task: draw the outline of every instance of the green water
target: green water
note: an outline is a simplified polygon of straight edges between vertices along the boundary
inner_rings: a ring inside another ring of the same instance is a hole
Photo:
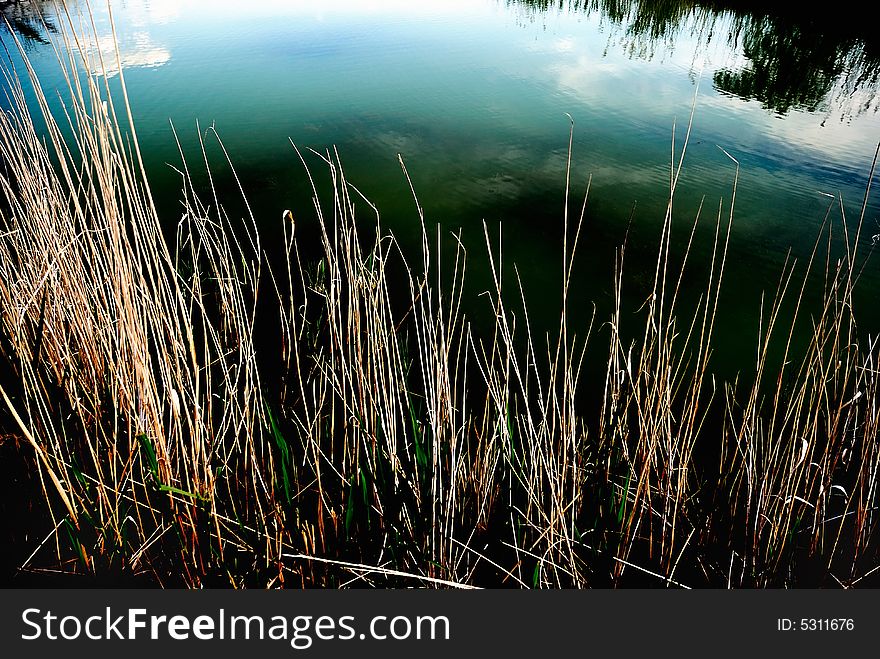
[[[728,211],[735,168],[721,147],[739,161],[741,168],[719,328],[730,355],[717,358],[720,370],[736,370],[754,351],[762,292],[772,293],[788,251],[801,260],[809,253],[833,195],[843,197],[851,223],[857,219],[879,133],[875,46],[855,28],[783,16],[764,17],[724,10],[724,3],[638,2],[519,2],[498,0],[334,1],[130,0],[113,4],[125,76],[150,180],[165,218],[177,221],[179,177],[169,165],[181,162],[171,130],[172,121],[195,170],[200,160],[197,127],[215,126],[228,149],[265,235],[274,236],[284,209],[291,208],[305,226],[312,218],[306,177],[289,141],[304,149],[338,149],[349,179],[379,208],[384,222],[407,246],[418,247],[418,216],[397,158],[403,156],[430,226],[440,222],[443,237],[461,226],[469,249],[474,313],[479,318],[478,288],[488,286],[481,223],[502,236],[507,272],[516,263],[526,285],[536,323],[552,326],[560,288],[563,203],[570,115],[574,121],[572,178],[575,197],[592,175],[586,227],[577,264],[572,310],[578,323],[587,323],[595,301],[604,313],[611,293],[614,249],[628,236],[628,298],[635,308],[648,292],[668,194],[673,143],[677,159],[693,105],[693,125],[674,207],[673,252],[681,252],[700,202],[706,201],[692,256],[693,274],[684,281],[687,294],[697,295],[706,269],[719,203]],[[42,27],[19,12],[18,32],[48,88],[60,84]],[[221,190],[232,189],[232,178],[210,139],[208,148]],[[878,203],[868,205],[864,247],[880,232]],[[878,265],[869,263],[861,288],[867,300],[878,287]],[[107,12],[96,8],[96,20],[109,54]],[[877,333],[877,312],[866,304],[864,329]]]

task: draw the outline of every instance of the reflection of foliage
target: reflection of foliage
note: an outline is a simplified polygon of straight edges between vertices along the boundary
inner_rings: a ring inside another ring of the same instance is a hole
[[[693,24],[702,27],[713,28],[718,15],[727,11],[723,3],[697,2],[686,0],[507,0],[508,4],[524,6],[529,12],[541,12],[551,10],[562,10],[586,13],[600,13],[603,18],[626,27],[626,33],[631,39],[640,40],[669,41],[679,33],[685,25]],[[739,29],[741,21],[737,21],[735,27]]]
[[[48,16],[45,2],[38,0],[0,0],[0,29],[11,30],[17,34],[25,41],[46,44],[48,42],[44,35],[45,31],[55,31],[54,25]]]
[[[871,53],[871,44],[858,38],[839,35],[834,38],[814,23],[803,23],[777,16],[755,18],[743,37],[743,52],[750,63],[748,67],[737,71],[721,70],[714,75],[714,83],[717,89],[747,99],[755,99],[767,108],[783,114],[792,109],[799,108],[815,111],[829,103],[841,105],[844,100],[855,97],[858,92],[865,90],[869,92],[867,106],[871,106],[876,95],[880,62],[876,53]]]
[[[671,52],[678,37],[685,33],[708,46],[718,35],[726,35],[731,45],[737,43],[745,21],[741,16],[685,0],[505,0],[508,4],[523,7],[530,20],[547,11],[564,11],[597,14],[602,22],[609,27],[609,46],[616,30],[621,38],[618,44],[630,57],[649,59],[653,57],[659,46]]]
[[[718,71],[714,77],[715,87],[723,92],[758,101],[766,108],[782,114],[794,109],[817,110],[821,108],[837,109],[843,117],[876,106],[880,80],[880,42],[867,21],[825,13],[820,16],[806,6],[762,3],[750,0],[508,0],[535,12],[556,9],[600,14],[602,18],[622,27],[625,33],[624,47],[631,56],[651,57],[657,43],[664,43],[671,48],[676,37],[685,31],[707,43],[716,36],[725,37],[731,45],[740,45],[749,65],[744,69]]]

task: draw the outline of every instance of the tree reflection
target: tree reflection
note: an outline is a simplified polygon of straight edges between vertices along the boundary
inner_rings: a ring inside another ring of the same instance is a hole
[[[750,65],[738,70],[723,69],[715,73],[713,83],[718,90],[747,99],[757,100],[766,108],[784,115],[792,109],[818,110],[836,105],[844,116],[876,106],[880,60],[871,43],[858,37],[830,33],[816,24],[782,16],[754,17],[743,36],[742,49]]]
[[[38,0],[0,0],[0,30],[11,31],[17,35],[25,42],[48,44],[45,33],[55,31],[55,27],[49,15],[45,2]]]
[[[756,100],[769,110],[783,115],[794,109],[837,111],[843,119],[868,109],[877,110],[880,73],[880,37],[870,29],[871,21],[806,8],[802,5],[773,5],[745,0],[506,0],[534,13],[556,10],[596,13],[619,27],[624,34],[623,45],[629,56],[652,57],[658,44],[673,48],[676,37],[685,32],[707,44],[714,39],[723,38],[733,47],[739,47],[748,64],[738,69],[724,68],[714,73],[713,84],[719,91],[748,100]]]

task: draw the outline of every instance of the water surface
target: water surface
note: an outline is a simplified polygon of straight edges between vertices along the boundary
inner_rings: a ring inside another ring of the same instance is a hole
[[[633,301],[647,291],[669,192],[671,160],[679,155],[693,108],[688,148],[674,207],[674,250],[680,251],[702,200],[706,200],[692,258],[698,267],[684,285],[699,290],[700,263],[707,263],[719,203],[727,215],[736,167],[725,151],[741,165],[721,326],[729,345],[754,343],[762,291],[772,292],[788,251],[802,260],[809,252],[832,200],[843,199],[851,221],[858,217],[880,128],[877,110],[877,61],[873,44],[863,34],[809,19],[735,12],[723,3],[649,2],[522,2],[498,0],[334,1],[129,0],[113,3],[123,67],[151,182],[169,223],[177,220],[179,177],[169,165],[181,162],[171,124],[194,165],[199,163],[197,127],[215,126],[229,151],[261,225],[270,236],[288,207],[306,222],[311,217],[306,177],[291,145],[323,151],[337,147],[349,179],[378,206],[384,221],[407,244],[417,246],[418,218],[397,158],[404,158],[429,223],[450,231],[463,227],[477,283],[487,284],[481,248],[482,222],[503,236],[505,263],[519,266],[540,316],[549,316],[558,297],[564,193],[570,118],[574,121],[572,181],[578,195],[592,175],[587,225],[576,277],[576,311],[585,322],[595,301],[605,305],[611,290],[614,247],[628,238]],[[19,13],[19,36],[48,85],[61,83],[54,71],[50,31]],[[101,50],[111,61],[112,43],[106,9],[95,9]],[[880,232],[877,202],[868,204],[864,247]],[[232,184],[216,146],[208,145],[223,190]],[[877,266],[869,264],[863,287],[876,291]]]

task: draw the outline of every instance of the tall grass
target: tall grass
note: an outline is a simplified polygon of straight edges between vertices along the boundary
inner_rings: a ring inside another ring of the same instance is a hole
[[[347,179],[337,153],[297,153],[313,186],[314,208],[265,218],[226,216],[203,146],[197,158],[209,181],[201,188],[181,150],[181,218],[159,218],[145,173],[119,62],[103,62],[87,16],[84,30],[69,14],[54,43],[67,87],[62,109],[56,109],[32,68],[6,71],[12,109],[0,116],[0,182],[4,199],[0,237],[0,348],[6,361],[0,421],[34,468],[47,534],[20,568],[83,575],[138,575],[155,585],[306,586],[388,585],[553,587],[630,585],[691,586],[856,585],[875,572],[878,468],[877,345],[857,327],[853,293],[866,258],[860,252],[864,214],[850,225],[832,209],[806,270],[825,275],[824,303],[808,309],[805,270],[787,261],[775,295],[762,311],[753,379],[723,383],[712,372],[716,323],[734,214],[738,166],[731,156],[732,198],[713,211],[714,246],[709,263],[691,264],[690,243],[678,260],[672,238],[672,208],[684,151],[675,157],[653,281],[639,310],[627,308],[625,244],[616,253],[614,312],[583,327],[569,320],[573,265],[589,196],[576,199],[566,178],[559,328],[549,337],[533,332],[519,271],[504,271],[500,239],[485,227],[485,249],[473,257],[459,238],[451,254],[442,252],[443,229],[429,225],[401,161],[422,235],[421,254],[409,254],[381,224],[379,213]],[[493,284],[485,297],[494,322],[475,325],[465,314],[468,258],[487,259]],[[696,273],[705,278],[704,293],[686,303],[680,285]],[[258,223],[280,222],[280,245],[262,245]],[[792,338],[805,326],[811,338],[802,355]],[[833,261],[832,234],[846,246],[844,259]],[[330,185],[311,178],[317,156]],[[589,390],[604,391],[599,406],[584,401]],[[786,356],[779,365],[770,355],[780,344]],[[604,382],[586,380],[604,369]]]

